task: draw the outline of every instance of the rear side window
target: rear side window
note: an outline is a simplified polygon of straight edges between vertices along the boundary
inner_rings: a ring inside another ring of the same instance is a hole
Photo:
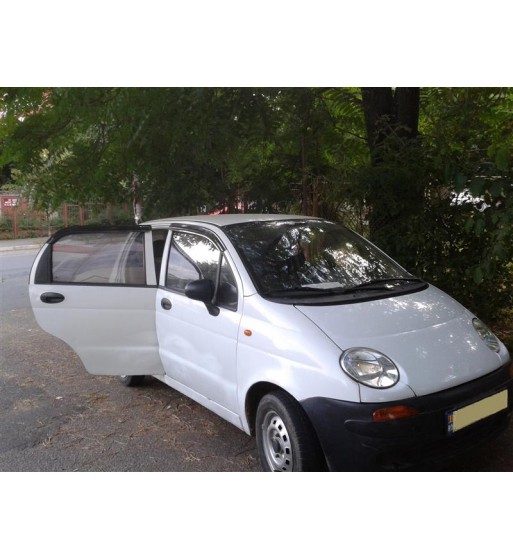
[[[144,232],[122,231],[110,231],[108,232],[92,232],[76,234],[70,234],[56,241],[52,246],[52,282],[63,283],[108,284],[145,285],[144,248]]]

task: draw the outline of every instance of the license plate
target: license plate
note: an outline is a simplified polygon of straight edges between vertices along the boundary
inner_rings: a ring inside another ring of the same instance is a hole
[[[450,435],[474,423],[501,411],[507,408],[508,404],[508,390],[503,391],[464,407],[452,411],[447,414],[447,431]]]

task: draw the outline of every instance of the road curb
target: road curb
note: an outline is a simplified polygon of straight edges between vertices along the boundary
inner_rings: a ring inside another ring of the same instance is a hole
[[[21,251],[24,250],[32,250],[41,248],[44,245],[40,244],[33,244],[31,245],[24,245],[8,246],[4,247],[0,246],[0,253],[3,252]]]

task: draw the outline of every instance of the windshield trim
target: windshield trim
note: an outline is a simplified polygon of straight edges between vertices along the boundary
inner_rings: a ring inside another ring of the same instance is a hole
[[[245,252],[244,248],[231,236],[231,231],[253,226],[263,223],[258,221],[226,225],[221,228],[227,236],[245,268],[258,294],[263,298],[270,301],[284,304],[301,305],[323,305],[346,304],[392,297],[424,290],[429,286],[425,281],[411,274],[380,249],[359,234],[340,224],[321,218],[308,218],[291,216],[291,219],[279,219],[266,221],[265,225],[275,224],[275,226],[305,224],[329,225],[339,227],[354,236],[371,245],[375,251],[397,267],[397,277],[378,278],[367,282],[350,286],[322,287],[322,284],[306,284],[295,286],[265,290],[260,282],[260,278],[254,269]]]
[[[419,280],[419,282],[398,286],[392,290],[387,288],[364,291],[354,290],[350,289],[346,292],[326,292],[322,290],[312,290],[311,294],[304,294],[297,296],[293,294],[287,296],[285,293],[278,295],[267,294],[259,292],[260,296],[268,301],[299,306],[319,306],[349,304],[396,297],[422,291],[428,288],[429,284],[423,280]]]

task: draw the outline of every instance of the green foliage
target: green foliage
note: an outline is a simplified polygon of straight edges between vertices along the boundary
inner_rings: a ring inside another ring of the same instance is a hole
[[[504,308],[513,308],[513,271],[511,247],[513,243],[511,226],[493,225],[495,213],[491,206],[482,210],[482,205],[471,202],[457,202],[455,197],[439,196],[433,195],[426,204],[424,211],[411,221],[411,233],[405,239],[405,251],[416,251],[416,264],[412,267],[412,271],[425,278],[452,295],[465,305],[487,320],[495,318]],[[473,230],[468,230],[469,221],[472,225]]]
[[[8,89],[0,93],[3,117],[0,121],[0,163],[9,163],[15,167],[15,180],[38,205],[55,207],[65,200],[81,202],[99,200],[111,202],[132,201],[132,178],[137,177],[147,216],[196,212],[199,207],[238,209],[237,199],[243,196],[248,206],[259,211],[286,211],[294,206],[305,190],[320,213],[335,216],[339,206],[347,201],[343,194],[354,182],[351,177],[356,167],[368,158],[362,131],[362,116],[356,90],[299,88],[293,89],[235,88],[50,88],[43,89]]]
[[[307,213],[341,221],[363,234],[372,233],[373,240],[406,267],[439,285],[486,319],[512,307],[513,217],[513,90],[506,88],[424,88],[409,107],[411,114],[418,114],[418,136],[410,131],[399,107],[404,92],[383,87],[384,98],[391,102],[389,113],[372,123],[380,138],[369,138],[362,92],[356,88],[14,88],[0,90],[0,164],[3,180],[13,183],[47,213],[64,201],[132,204],[132,184],[136,177],[145,218],[216,210]]]
[[[494,319],[506,309],[513,309],[513,135],[513,94],[509,89],[463,89],[435,89],[425,91],[423,96],[420,129],[422,136],[422,160],[408,164],[410,171],[419,173],[424,182],[423,203],[410,215],[402,249],[397,257],[400,261],[410,256],[409,267],[454,296],[485,319]]]

